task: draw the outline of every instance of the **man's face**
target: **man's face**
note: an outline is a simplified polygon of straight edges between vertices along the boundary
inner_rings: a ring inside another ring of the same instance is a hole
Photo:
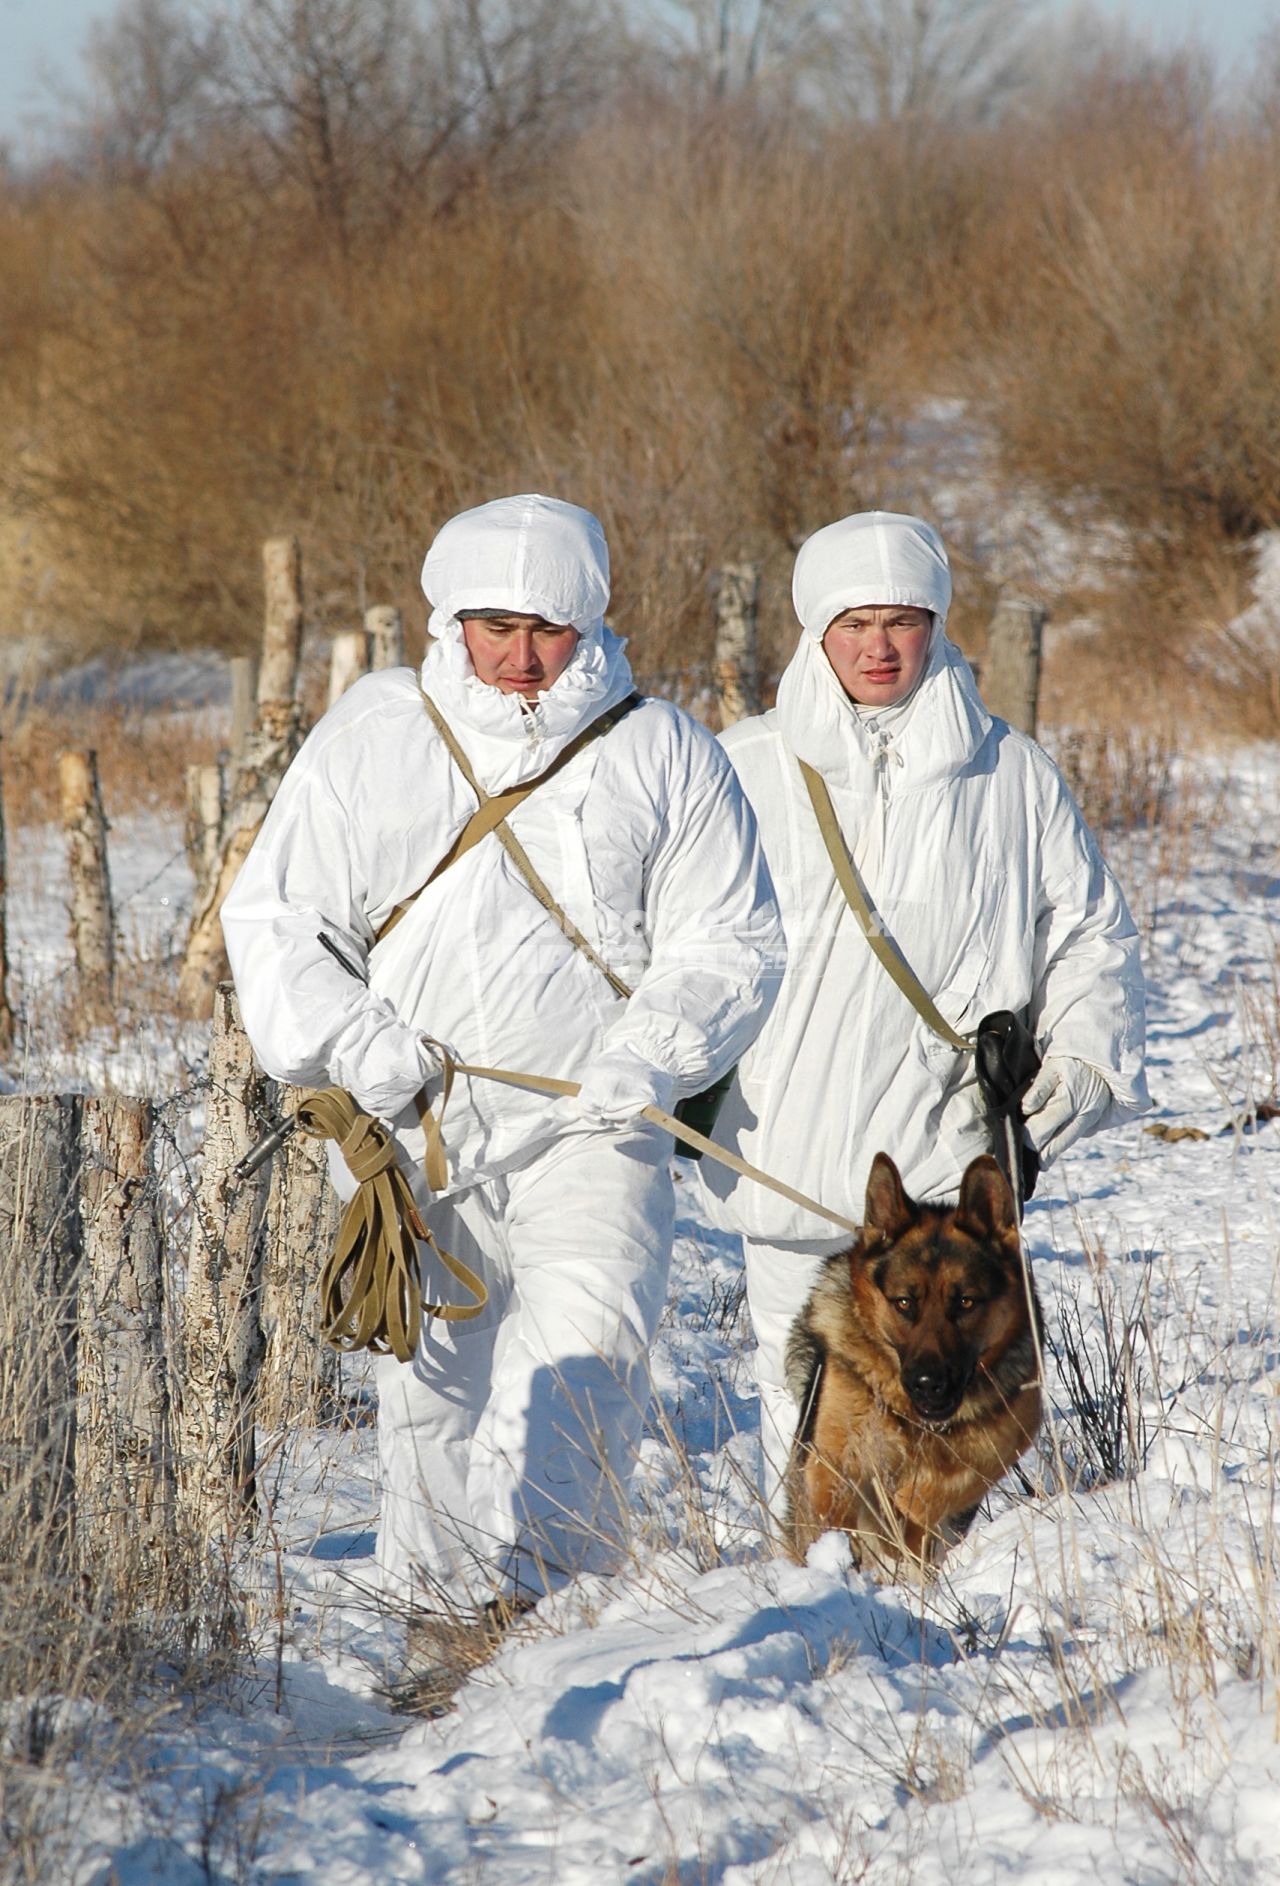
[[[513,613],[495,617],[460,617],[464,641],[478,679],[508,694],[516,693],[530,700],[550,689],[569,664],[579,639],[573,626],[549,624],[541,616]]]
[[[867,606],[846,610],[834,618],[821,643],[831,667],[844,690],[854,702],[871,707],[888,707],[902,700],[916,684],[924,668],[929,649],[932,618],[929,612],[920,608],[896,606]]]

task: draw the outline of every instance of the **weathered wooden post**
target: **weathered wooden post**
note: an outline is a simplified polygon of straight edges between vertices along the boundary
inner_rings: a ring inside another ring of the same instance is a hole
[[[329,680],[328,706],[332,707],[355,680],[369,671],[370,661],[369,636],[364,630],[337,632],[332,639]]]
[[[301,547],[296,537],[269,539],[263,546],[265,609],[261,662],[258,677],[258,729],[278,740],[287,730],[296,733],[299,711],[296,697],[303,628]]]
[[[722,728],[760,711],[758,671],[758,609],[760,566],[754,563],[723,565],[717,576],[715,587],[716,628],[715,649],[715,676]]]
[[[1000,600],[988,629],[986,652],[981,664],[981,692],[988,709],[1034,739],[1036,733],[1043,633],[1049,612],[1037,603],[1010,597]]]
[[[258,1405],[260,1423],[266,1429],[278,1429],[293,1421],[320,1424],[331,1417],[338,1377],[336,1352],[320,1340],[317,1289],[321,1272],[335,1236],[340,1207],[328,1179],[326,1147],[314,1138],[296,1131],[273,1159],[267,1218],[262,1317],[265,1346]],[[300,1090],[288,1090],[284,1110],[292,1114],[304,1096]]]
[[[258,658],[250,656],[231,657],[229,663],[231,682],[231,724],[229,744],[229,755],[233,765],[239,761],[256,722],[257,712]]]
[[[61,1574],[69,1565],[74,1492],[77,1308],[83,1245],[79,1203],[81,1100],[76,1096],[0,1096],[0,1483],[5,1489],[7,1526],[30,1560]]]
[[[263,1348],[260,1310],[263,1255],[262,1229],[269,1177],[265,1169],[240,1183],[233,1170],[261,1133],[269,1116],[270,1084],[256,1069],[231,985],[223,983],[216,989],[210,1050],[208,1100],[201,1169],[190,1245],[182,1352],[183,1389],[177,1466],[179,1499],[187,1522],[206,1538],[251,1530],[256,1517],[254,1422],[256,1393]]]
[[[374,671],[404,665],[404,639],[402,615],[400,609],[387,605],[375,605],[365,611],[364,621],[371,648],[370,668]]]
[[[153,1108],[147,1100],[116,1097],[83,1102],[81,1202],[84,1254],[78,1341],[79,1417],[75,1448],[77,1547],[82,1568],[111,1559],[125,1530],[145,1563],[160,1571],[172,1531],[174,1485],[168,1380],[164,1341],[164,1266],[152,1146]]]
[[[3,789],[3,767],[0,765],[0,1053],[4,1053],[12,1046],[14,1039],[14,1021],[9,992],[7,938],[7,865]]]
[[[302,630],[301,554],[296,538],[268,540],[263,551],[266,602],[262,658],[259,670],[257,722],[229,776],[224,813],[221,855],[201,895],[195,902],[178,994],[180,1009],[189,1016],[200,1017],[211,1013],[215,985],[226,976],[228,968],[220,921],[221,906],[255,838],[285,771],[301,744],[300,710],[296,697]]]
[[[211,880],[220,866],[224,812],[222,768],[216,763],[190,765],[186,770],[186,814],[184,836],[186,851],[194,882],[194,902],[199,903],[207,894]]]
[[[59,769],[62,823],[67,837],[71,892],[71,930],[83,1014],[91,1024],[108,1022],[113,1012],[114,956],[114,922],[107,857],[107,823],[103,813],[95,752],[70,750],[60,754]]]

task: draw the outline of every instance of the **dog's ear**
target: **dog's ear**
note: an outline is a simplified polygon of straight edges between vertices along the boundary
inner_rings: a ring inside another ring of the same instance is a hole
[[[1016,1207],[1011,1190],[996,1160],[990,1155],[981,1155],[972,1161],[963,1176],[957,1210],[956,1224],[981,1236],[999,1241],[1017,1233]]]
[[[862,1235],[865,1243],[890,1242],[915,1221],[913,1203],[905,1192],[899,1172],[892,1159],[885,1152],[878,1152],[873,1161],[868,1179]]]

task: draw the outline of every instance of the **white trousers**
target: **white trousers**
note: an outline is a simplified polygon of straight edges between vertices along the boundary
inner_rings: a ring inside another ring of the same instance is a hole
[[[649,1393],[648,1355],[665,1299],[674,1217],[669,1135],[643,1125],[635,1131],[569,1133],[525,1167],[431,1206],[428,1217],[434,1237],[483,1276],[491,1294],[484,1313],[470,1322],[426,1321],[417,1357],[406,1365],[385,1357],[375,1362],[383,1497],[377,1559],[385,1590],[403,1601],[428,1608],[475,1604],[499,1594],[539,1595],[576,1571],[609,1570],[617,1562],[626,1531],[627,1489]],[[429,1252],[423,1265],[426,1300],[456,1301],[463,1293]]]
[[[776,1524],[783,1520],[782,1483],[798,1421],[799,1409],[786,1385],[785,1352],[792,1325],[804,1305],[828,1254],[846,1247],[849,1238],[836,1238],[817,1247],[774,1246],[749,1238],[743,1238],[748,1304],[757,1344],[756,1371],[759,1400],[762,1465],[762,1495]]]

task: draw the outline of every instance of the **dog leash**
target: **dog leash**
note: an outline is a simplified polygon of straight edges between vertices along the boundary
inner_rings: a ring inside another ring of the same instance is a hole
[[[436,1241],[418,1211],[408,1179],[398,1164],[392,1134],[339,1087],[306,1093],[293,1115],[266,1135],[235,1168],[236,1180],[246,1179],[278,1149],[294,1129],[337,1144],[358,1186],[343,1212],[335,1244],[323,1268],[319,1289],[323,1339],[341,1350],[367,1349],[408,1362],[416,1351],[423,1314],[446,1321],[468,1321],[482,1313],[488,1301],[488,1287],[472,1269]],[[440,1043],[431,1042],[444,1066],[439,1112],[432,1110],[421,1090],[415,1101],[425,1138],[424,1173],[432,1192],[440,1192],[449,1180],[441,1123],[455,1079],[460,1074],[557,1097],[577,1096],[580,1082],[459,1062]],[[857,1236],[859,1225],[727,1150],[661,1108],[650,1104],[640,1116],[726,1167]],[[469,1303],[421,1303],[417,1245],[424,1240],[473,1300]]]
[[[643,1107],[641,1117],[672,1134],[678,1140],[740,1175],[753,1181],[856,1236],[861,1228],[857,1222],[836,1212],[779,1179],[759,1169],[655,1105]],[[551,1077],[457,1062],[438,1042],[431,1042],[445,1066],[445,1095],[458,1074],[559,1097],[574,1097],[580,1092],[580,1083]],[[440,1118],[433,1121],[435,1132],[429,1137],[443,1157],[443,1145],[439,1135],[444,1106]]]

